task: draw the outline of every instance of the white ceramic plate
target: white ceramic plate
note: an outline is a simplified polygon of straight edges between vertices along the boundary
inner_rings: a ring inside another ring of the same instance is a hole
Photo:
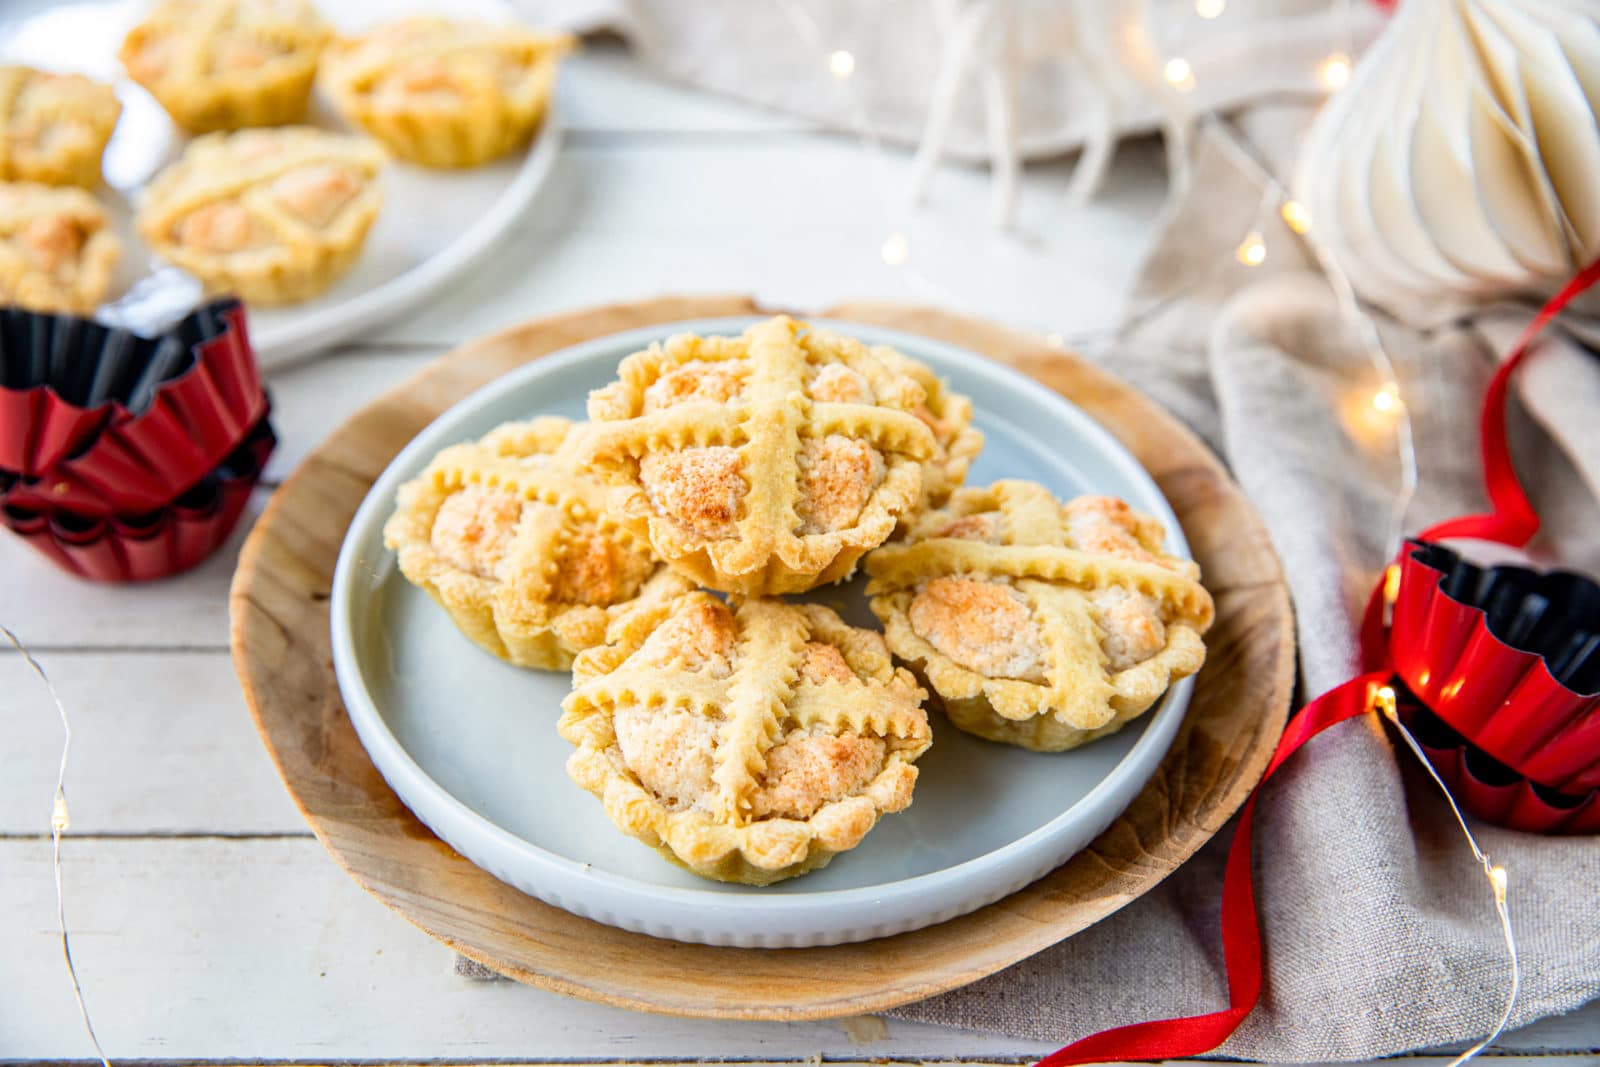
[[[582,418],[587,392],[610,381],[621,357],[673,332],[737,333],[754,320],[746,317],[676,324],[602,338],[535,361],[463,400],[416,437],[378,480],[351,523],[336,569],[330,606],[334,663],[348,712],[376,767],[417,816],[463,855],[517,888],[584,917],[659,937],[741,947],[802,947],[863,940],[911,930],[973,911],[1034,881],[1086,846],[1123,811],[1161,761],[1185,711],[1193,681],[1177,684],[1155,710],[1117,734],[1066,754],[1039,754],[974,739],[933,715],[934,745],[921,762],[913,806],[880,822],[861,844],[820,871],[762,889],[704,881],[663,860],[655,851],[621,833],[607,820],[598,801],[569,781],[563,767],[571,748],[554,730],[568,675],[520,670],[494,658],[460,635],[436,604],[401,577],[380,533],[399,488],[446,445],[478,437],[502,421],[548,412]],[[1145,471],[1109,434],[1078,409],[1029,379],[969,352],[918,337],[856,324],[828,323],[872,343],[888,343],[929,364],[973,401],[987,444],[968,481],[980,485],[1005,476],[1038,480],[1062,496],[1091,491],[1116,495],[1164,521],[1171,553],[1189,555],[1169,506]],[[876,628],[857,581],[809,595],[841,609],[849,621]]]
[[[309,301],[278,308],[251,308],[251,335],[259,362],[266,368],[299,359],[343,341],[369,326],[399,317],[482,258],[524,213],[548,175],[559,148],[560,129],[554,105],[529,150],[470,170],[446,171],[393,163],[383,173],[385,204],[353,269],[325,293]],[[112,209],[125,249],[110,303],[99,311],[98,318],[144,330],[157,329],[188,311],[199,298],[199,285],[179,270],[159,266],[133,232],[131,221],[140,188],[161,168],[179,156],[186,141],[151,95],[122,76],[115,56],[122,39],[149,6],[148,0],[115,0],[54,4],[39,0],[5,0],[0,3],[0,61],[16,61],[58,71],[76,71],[114,82],[124,110],[104,160],[106,186],[96,194]],[[447,12],[455,17],[511,22],[514,12],[502,0],[343,0],[326,6],[326,16],[340,31],[354,32],[377,22],[421,12]],[[334,130],[349,131],[315,96],[311,124]]]

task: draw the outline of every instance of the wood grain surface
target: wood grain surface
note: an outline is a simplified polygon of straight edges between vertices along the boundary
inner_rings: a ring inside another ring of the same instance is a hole
[[[1017,367],[1069,398],[1111,430],[1150,471],[1178,515],[1218,607],[1208,653],[1186,721],[1156,775],[1120,819],[1088,849],[1035,884],[987,908],[932,928],[876,941],[816,949],[742,950],[664,941],[584,920],[521,893],[467,862],[414,818],[383,781],[360,745],[339,697],[329,652],[328,594],[341,539],[363,496],[395,454],[426,424],[473,389],[530,360],[594,337],[657,323],[764,311],[746,297],[668,297],[541,318],[457,349],[363,409],[330,435],[279,490],[242,551],[230,598],[233,658],[255,723],[293,799],[330,854],[367,890],[439,941],[509,977],[571,995],[647,1011],[720,1018],[804,1019],[878,1011],[963,985],[1027,957],[1099,920],[1157,884],[1219,829],[1258,781],[1287,716],[1293,679],[1293,628],[1287,589],[1265,528],[1218,460],[1173,418],[1125,384],[1028,336],[946,312],[895,304],[846,304],[826,314],[936,337]]]

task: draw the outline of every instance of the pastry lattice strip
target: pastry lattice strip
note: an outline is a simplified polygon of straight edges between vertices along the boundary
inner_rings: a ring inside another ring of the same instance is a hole
[[[771,531],[788,531],[787,542],[801,539],[793,532],[800,524],[796,508],[800,498],[800,441],[840,433],[868,443],[881,452],[923,460],[932,455],[935,441],[929,428],[912,414],[880,405],[812,401],[806,395],[807,370],[811,360],[791,321],[780,317],[753,327],[744,338],[708,338],[689,352],[678,355],[677,363],[699,358],[715,361],[748,359],[752,369],[741,402],[709,408],[698,403],[632,417],[621,423],[596,423],[593,439],[597,457],[624,455],[636,460],[652,448],[724,445],[739,448],[745,457],[744,477],[751,491],[746,494],[744,516],[736,523],[740,539],[751,544],[766,540]],[[638,378],[630,383],[640,393],[651,383]]]
[[[877,736],[890,744],[916,731],[904,703],[863,678],[858,686],[833,682],[815,683],[800,677],[807,641],[824,641],[825,635],[813,632],[806,616],[775,602],[747,601],[736,610],[743,616],[730,675],[719,679],[700,672],[654,666],[634,668],[623,665],[578,687],[586,704],[609,711],[628,705],[686,710],[720,722],[719,740],[712,754],[713,816],[734,825],[749,825],[750,801],[766,768],[766,752],[790,730],[822,725],[835,733],[853,732]]]
[[[919,522],[911,543],[883,546],[869,557],[868,568],[873,578],[868,594],[912,587],[931,576],[954,575],[1002,577],[1068,584],[1085,590],[1123,587],[1157,599],[1177,618],[1205,630],[1215,612],[1211,596],[1198,581],[1195,564],[1149,553],[1149,561],[1079,547],[1061,506],[1045,488],[1028,482],[1002,481],[989,487],[959,490],[952,498],[948,511],[930,513]],[[927,536],[949,522],[952,515],[959,518],[998,512],[1003,522],[1003,543],[957,537]]]

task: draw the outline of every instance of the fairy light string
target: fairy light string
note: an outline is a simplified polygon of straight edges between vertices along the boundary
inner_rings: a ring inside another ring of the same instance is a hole
[[[1495,863],[1480,846],[1455,798],[1399,715],[1396,690],[1388,684],[1375,688],[1371,705],[1400,736],[1447,802],[1453,817],[1489,884],[1509,963],[1509,986],[1503,1010],[1493,1030],[1481,1040],[1451,1061],[1448,1067],[1460,1067],[1483,1052],[1503,1033],[1509,1022],[1520,992],[1521,974],[1518,947],[1511,919],[1508,896],[1509,874],[1506,868]],[[1385,574],[1384,597],[1392,608],[1391,589],[1398,591],[1398,568],[1391,568],[1397,579],[1391,582]]]
[[[1265,233],[1274,215],[1302,243],[1334,294],[1342,318],[1350,324],[1378,382],[1365,400],[1373,413],[1392,422],[1399,479],[1384,538],[1385,558],[1392,558],[1404,540],[1407,515],[1419,481],[1413,425],[1396,370],[1372,313],[1360,300],[1333,252],[1321,238],[1311,214],[1227,121],[1214,114],[1189,112],[1188,120],[1206,132],[1263,191],[1249,227],[1226,256],[1247,269],[1263,265],[1271,254]],[[1520,960],[1508,902],[1509,872],[1483,852],[1453,796],[1398,715],[1392,686],[1376,687],[1366,710],[1381,717],[1393,727],[1446,800],[1457,826],[1488,881],[1509,964],[1508,990],[1503,1011],[1489,1034],[1453,1060],[1449,1067],[1459,1067],[1479,1055],[1501,1035],[1510,1020],[1521,989]],[[1347,87],[1353,70],[1354,39],[1351,0],[1335,0],[1344,30],[1342,46],[1329,52],[1314,69],[1316,83],[1331,94]],[[1200,271],[1124,317],[1116,328],[1100,336],[1111,341],[1124,340],[1135,327],[1210,280],[1212,271]],[[1191,95],[1198,84],[1192,62],[1181,54],[1159,57],[1155,67],[1179,98]],[[913,268],[903,227],[895,225],[879,249],[884,262],[913,274],[924,288],[938,288]],[[852,97],[852,116],[877,172],[883,173],[882,144],[868,129],[863,106]],[[815,43],[822,47],[822,33],[800,0],[778,0]],[[858,69],[856,56],[823,48],[830,74],[844,82]],[[1227,0],[1195,0],[1195,15],[1209,21],[1224,16]],[[1399,572],[1385,573],[1383,596],[1392,605]],[[1069,338],[1054,331],[1043,338],[1050,348],[1064,349]],[[1070,340],[1081,343],[1094,335],[1081,335]]]
[[[57,712],[63,731],[63,738],[56,782],[51,804],[49,821],[52,849],[52,867],[60,948],[82,1023],[102,1067],[110,1067],[110,1063],[94,1029],[71,950],[71,940],[66,916],[62,858],[62,837],[70,825],[65,786],[72,736],[71,724],[66,708],[48,674],[29,649],[10,628],[0,624],[0,631],[43,685]]]

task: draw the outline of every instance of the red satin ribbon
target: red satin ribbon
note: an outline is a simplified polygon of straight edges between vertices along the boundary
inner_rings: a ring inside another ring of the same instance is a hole
[[[1187,1058],[1210,1052],[1227,1040],[1258,1003],[1263,981],[1263,949],[1252,881],[1252,835],[1254,812],[1263,786],[1297,749],[1330,727],[1365,714],[1372,706],[1373,691],[1392,677],[1387,639],[1383,624],[1384,584],[1381,579],[1370,598],[1361,629],[1362,659],[1366,672],[1313,699],[1290,721],[1261,780],[1243,805],[1225,869],[1221,909],[1221,930],[1230,1004],[1226,1009],[1201,1015],[1131,1024],[1091,1034],[1040,1060],[1037,1067],[1073,1067],[1081,1064]],[[1489,514],[1458,517],[1427,528],[1422,538],[1479,538],[1521,547],[1539,530],[1539,519],[1516,475],[1505,432],[1505,402],[1511,376],[1545,326],[1578,295],[1600,280],[1599,258],[1573,277],[1536,315],[1493,378],[1484,398],[1480,422],[1482,457],[1486,490],[1493,510]]]

